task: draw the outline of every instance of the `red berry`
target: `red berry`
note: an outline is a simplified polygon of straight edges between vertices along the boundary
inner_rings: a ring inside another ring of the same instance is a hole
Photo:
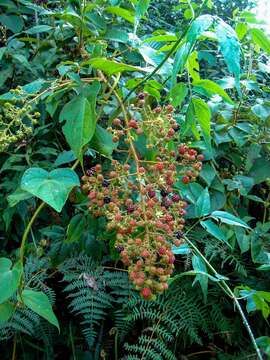
[[[176,133],[175,132],[173,128],[170,128],[168,132],[169,137],[170,136],[172,136]]]
[[[197,155],[197,151],[193,149],[189,149],[188,152],[188,154],[192,156]]]
[[[163,163],[157,163],[155,166],[156,170],[161,171],[162,171],[164,167]]]
[[[163,247],[161,247],[161,249],[160,247],[158,251],[159,255],[163,255],[166,254],[166,249]]]
[[[128,126],[131,128],[137,129],[138,127],[137,121],[135,119],[131,119],[128,123]]]
[[[141,252],[141,256],[145,258],[149,257],[150,254],[148,250],[144,249],[146,250],[144,250]]]
[[[95,199],[97,194],[95,191],[91,191],[88,196],[90,199]]]
[[[154,198],[155,196],[156,195],[154,190],[150,190],[148,193],[148,195],[150,198]]]
[[[174,194],[172,197],[172,201],[175,202],[181,201],[180,200],[180,196],[178,194]]]
[[[184,155],[186,151],[186,146],[181,146],[178,148],[178,152],[180,155]]]
[[[169,105],[166,106],[166,110],[169,112],[173,112],[174,111],[174,107],[173,106],[169,104]]]
[[[141,295],[144,299],[148,299],[151,298],[152,294],[152,292],[150,288],[143,288],[141,291]]]
[[[190,181],[189,177],[188,176],[184,176],[182,177],[182,181],[184,184],[188,184]]]

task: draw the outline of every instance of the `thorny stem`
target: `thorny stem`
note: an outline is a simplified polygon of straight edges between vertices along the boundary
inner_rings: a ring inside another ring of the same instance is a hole
[[[252,331],[245,315],[238,300],[231,289],[223,279],[219,283],[224,292],[233,300],[242,318],[243,323],[247,330],[256,352],[259,360],[263,360],[263,358],[256,342],[254,335]],[[215,269],[208,261],[196,246],[186,237],[185,236],[185,240],[193,249],[203,260],[207,266],[212,272],[215,276],[219,275],[217,271]]]

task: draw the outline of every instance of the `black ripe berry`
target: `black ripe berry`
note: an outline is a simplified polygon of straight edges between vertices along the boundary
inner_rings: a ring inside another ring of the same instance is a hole
[[[102,183],[102,186],[105,187],[109,187],[109,183],[110,184],[108,180],[104,179]]]
[[[124,250],[124,247],[122,246],[117,246],[116,249],[117,252],[120,253]]]
[[[180,240],[181,239],[183,238],[183,232],[182,231],[178,231],[175,233],[175,237]]]
[[[109,204],[111,202],[111,198],[107,196],[104,197],[104,202],[105,204]]]
[[[163,188],[160,192],[160,193],[162,197],[166,197],[168,194],[169,193],[165,190]]]

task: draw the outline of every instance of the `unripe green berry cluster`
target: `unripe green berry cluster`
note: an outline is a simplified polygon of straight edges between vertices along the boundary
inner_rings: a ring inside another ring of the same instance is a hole
[[[4,105],[1,110],[0,117],[0,152],[6,151],[10,145],[18,143],[22,141],[32,134],[33,130],[33,126],[37,123],[40,113],[36,112],[33,112],[31,105],[21,104],[18,106],[15,104],[7,102]],[[16,95],[20,95],[21,91],[18,89],[16,89],[12,92]]]

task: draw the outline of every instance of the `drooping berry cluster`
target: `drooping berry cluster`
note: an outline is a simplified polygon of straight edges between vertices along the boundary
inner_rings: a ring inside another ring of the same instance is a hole
[[[112,160],[110,170],[105,174],[100,164],[89,170],[83,178],[84,183],[83,188],[88,194],[89,200],[89,210],[95,216],[105,216],[108,221],[107,226],[108,230],[116,232],[116,240],[115,244],[124,265],[128,266],[129,276],[135,287],[145,299],[151,299],[168,288],[168,280],[174,269],[174,256],[172,252],[172,245],[178,246],[183,242],[182,235],[185,221],[183,217],[186,213],[187,203],[183,200],[174,186],[181,178],[184,183],[196,180],[202,165],[202,155],[198,155],[196,150],[189,148],[187,144],[177,145],[175,141],[178,137],[170,129],[176,128],[175,120],[165,115],[174,111],[168,106],[159,111],[155,110],[150,114],[153,119],[160,118],[151,128],[148,122],[149,115],[137,120],[128,118],[123,121],[116,118],[113,122],[116,127],[122,127],[122,133],[125,137],[125,142],[128,146],[128,155],[124,162]],[[143,159],[134,145],[134,139],[139,136],[145,136],[146,146],[152,143],[156,146],[151,151],[151,159]],[[161,131],[165,131],[166,142],[162,141]]]

